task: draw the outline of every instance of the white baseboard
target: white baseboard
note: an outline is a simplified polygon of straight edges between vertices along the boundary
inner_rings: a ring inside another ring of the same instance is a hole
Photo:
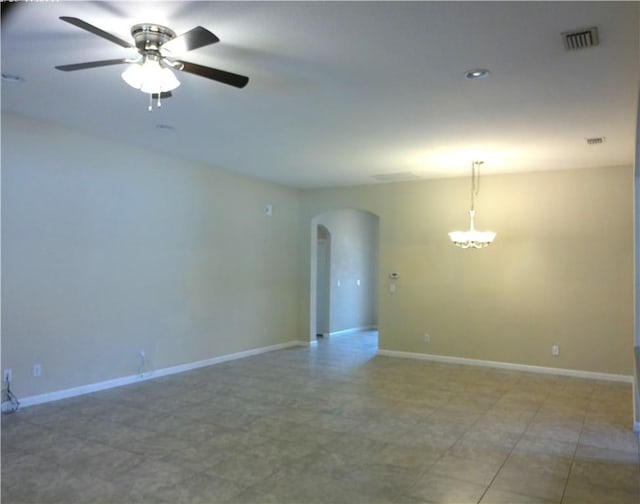
[[[364,326],[345,329],[331,332],[325,335],[330,336],[334,336],[336,335],[350,333],[355,332],[368,331],[377,329],[377,326],[373,325],[367,325],[369,326]]]
[[[521,364],[493,361],[429,354],[379,349],[377,354],[385,356],[425,360],[444,363],[477,366],[545,374],[567,376],[581,378],[630,383],[634,383],[631,375],[623,375],[567,369],[545,367]]]
[[[43,394],[25,397],[20,400],[20,407],[26,407],[72,397],[117,387],[164,376],[183,372],[220,363],[257,355],[264,353],[300,345],[305,345],[305,343],[300,341],[292,341],[290,342],[273,345],[220,356],[209,359],[184,364],[156,370],[139,375],[131,375],[109,380]]]

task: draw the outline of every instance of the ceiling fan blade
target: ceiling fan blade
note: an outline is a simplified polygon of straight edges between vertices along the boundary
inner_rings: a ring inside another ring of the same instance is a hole
[[[128,42],[105,31],[78,18],[65,16],[61,16],[60,19],[82,29],[106,39],[121,46],[125,48],[134,48],[135,46]]]
[[[119,59],[103,60],[98,61],[56,66],[55,68],[59,70],[66,71],[71,71],[80,70],[99,67],[113,65],[121,64],[130,63],[130,60],[123,58]]]
[[[161,47],[170,51],[190,51],[205,46],[219,42],[219,38],[208,30],[200,26],[194,28],[174,38]]]
[[[249,78],[244,76],[209,67],[183,61],[180,61],[183,65],[182,71],[203,77],[229,85],[239,88],[245,87],[249,80]]]
[[[4,2],[4,1],[0,3],[0,22],[5,23],[10,15],[15,12],[14,9],[18,2]]]

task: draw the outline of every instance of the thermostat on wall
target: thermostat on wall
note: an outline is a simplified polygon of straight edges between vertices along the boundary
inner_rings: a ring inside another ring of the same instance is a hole
[[[399,278],[399,273],[395,272],[393,272],[389,274],[389,278],[395,280]]]

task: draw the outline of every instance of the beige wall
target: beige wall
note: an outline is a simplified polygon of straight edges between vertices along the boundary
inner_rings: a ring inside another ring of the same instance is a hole
[[[3,113],[2,122],[2,368],[13,368],[13,390],[24,397],[136,374],[142,347],[156,369],[309,337],[311,221],[314,217],[330,210],[353,208],[379,215],[379,322],[381,348],[535,365],[630,375],[633,369],[633,167],[620,167],[484,177],[477,205],[477,227],[498,232],[496,243],[485,250],[459,250],[450,243],[446,232],[467,227],[468,178],[301,191],[249,179]],[[390,271],[401,273],[396,294],[387,292]],[[40,379],[30,376],[34,362],[43,365]],[[262,214],[266,203],[274,204],[271,219]],[[552,358],[550,347],[558,343],[561,355]],[[432,335],[429,346],[422,342],[424,332]]]
[[[380,348],[385,349],[589,371],[631,375],[633,364],[633,170],[632,166],[483,177],[477,206],[476,227],[497,231],[496,243],[484,250],[461,250],[451,245],[446,232],[468,227],[468,178],[450,179],[304,191],[302,227],[316,215],[331,209],[350,207],[370,211],[380,216],[380,297],[379,308]],[[395,295],[388,292],[388,274],[393,271],[400,273]],[[308,299],[300,299],[301,326],[307,325]],[[307,234],[299,238],[304,258],[309,258]],[[301,275],[301,292],[308,294],[307,275]],[[551,356],[552,343],[560,345],[560,356]],[[431,343],[427,345],[422,340],[423,333],[431,334]]]
[[[21,397],[85,385],[137,373],[141,348],[156,369],[207,359],[235,352],[297,340],[297,247],[299,192],[273,184],[247,179],[202,166],[2,113],[2,368],[13,368],[13,390]],[[42,378],[31,377],[33,363],[42,364]],[[273,218],[262,215],[265,204],[273,204]]]

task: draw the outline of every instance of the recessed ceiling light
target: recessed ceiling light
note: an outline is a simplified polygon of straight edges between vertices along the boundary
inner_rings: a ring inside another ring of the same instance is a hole
[[[2,72],[1,77],[3,82],[19,83],[24,82],[24,78],[18,75],[6,73]]]
[[[471,80],[476,80],[483,79],[489,76],[490,74],[489,70],[480,68],[476,69],[469,70],[464,74],[466,79]]]

